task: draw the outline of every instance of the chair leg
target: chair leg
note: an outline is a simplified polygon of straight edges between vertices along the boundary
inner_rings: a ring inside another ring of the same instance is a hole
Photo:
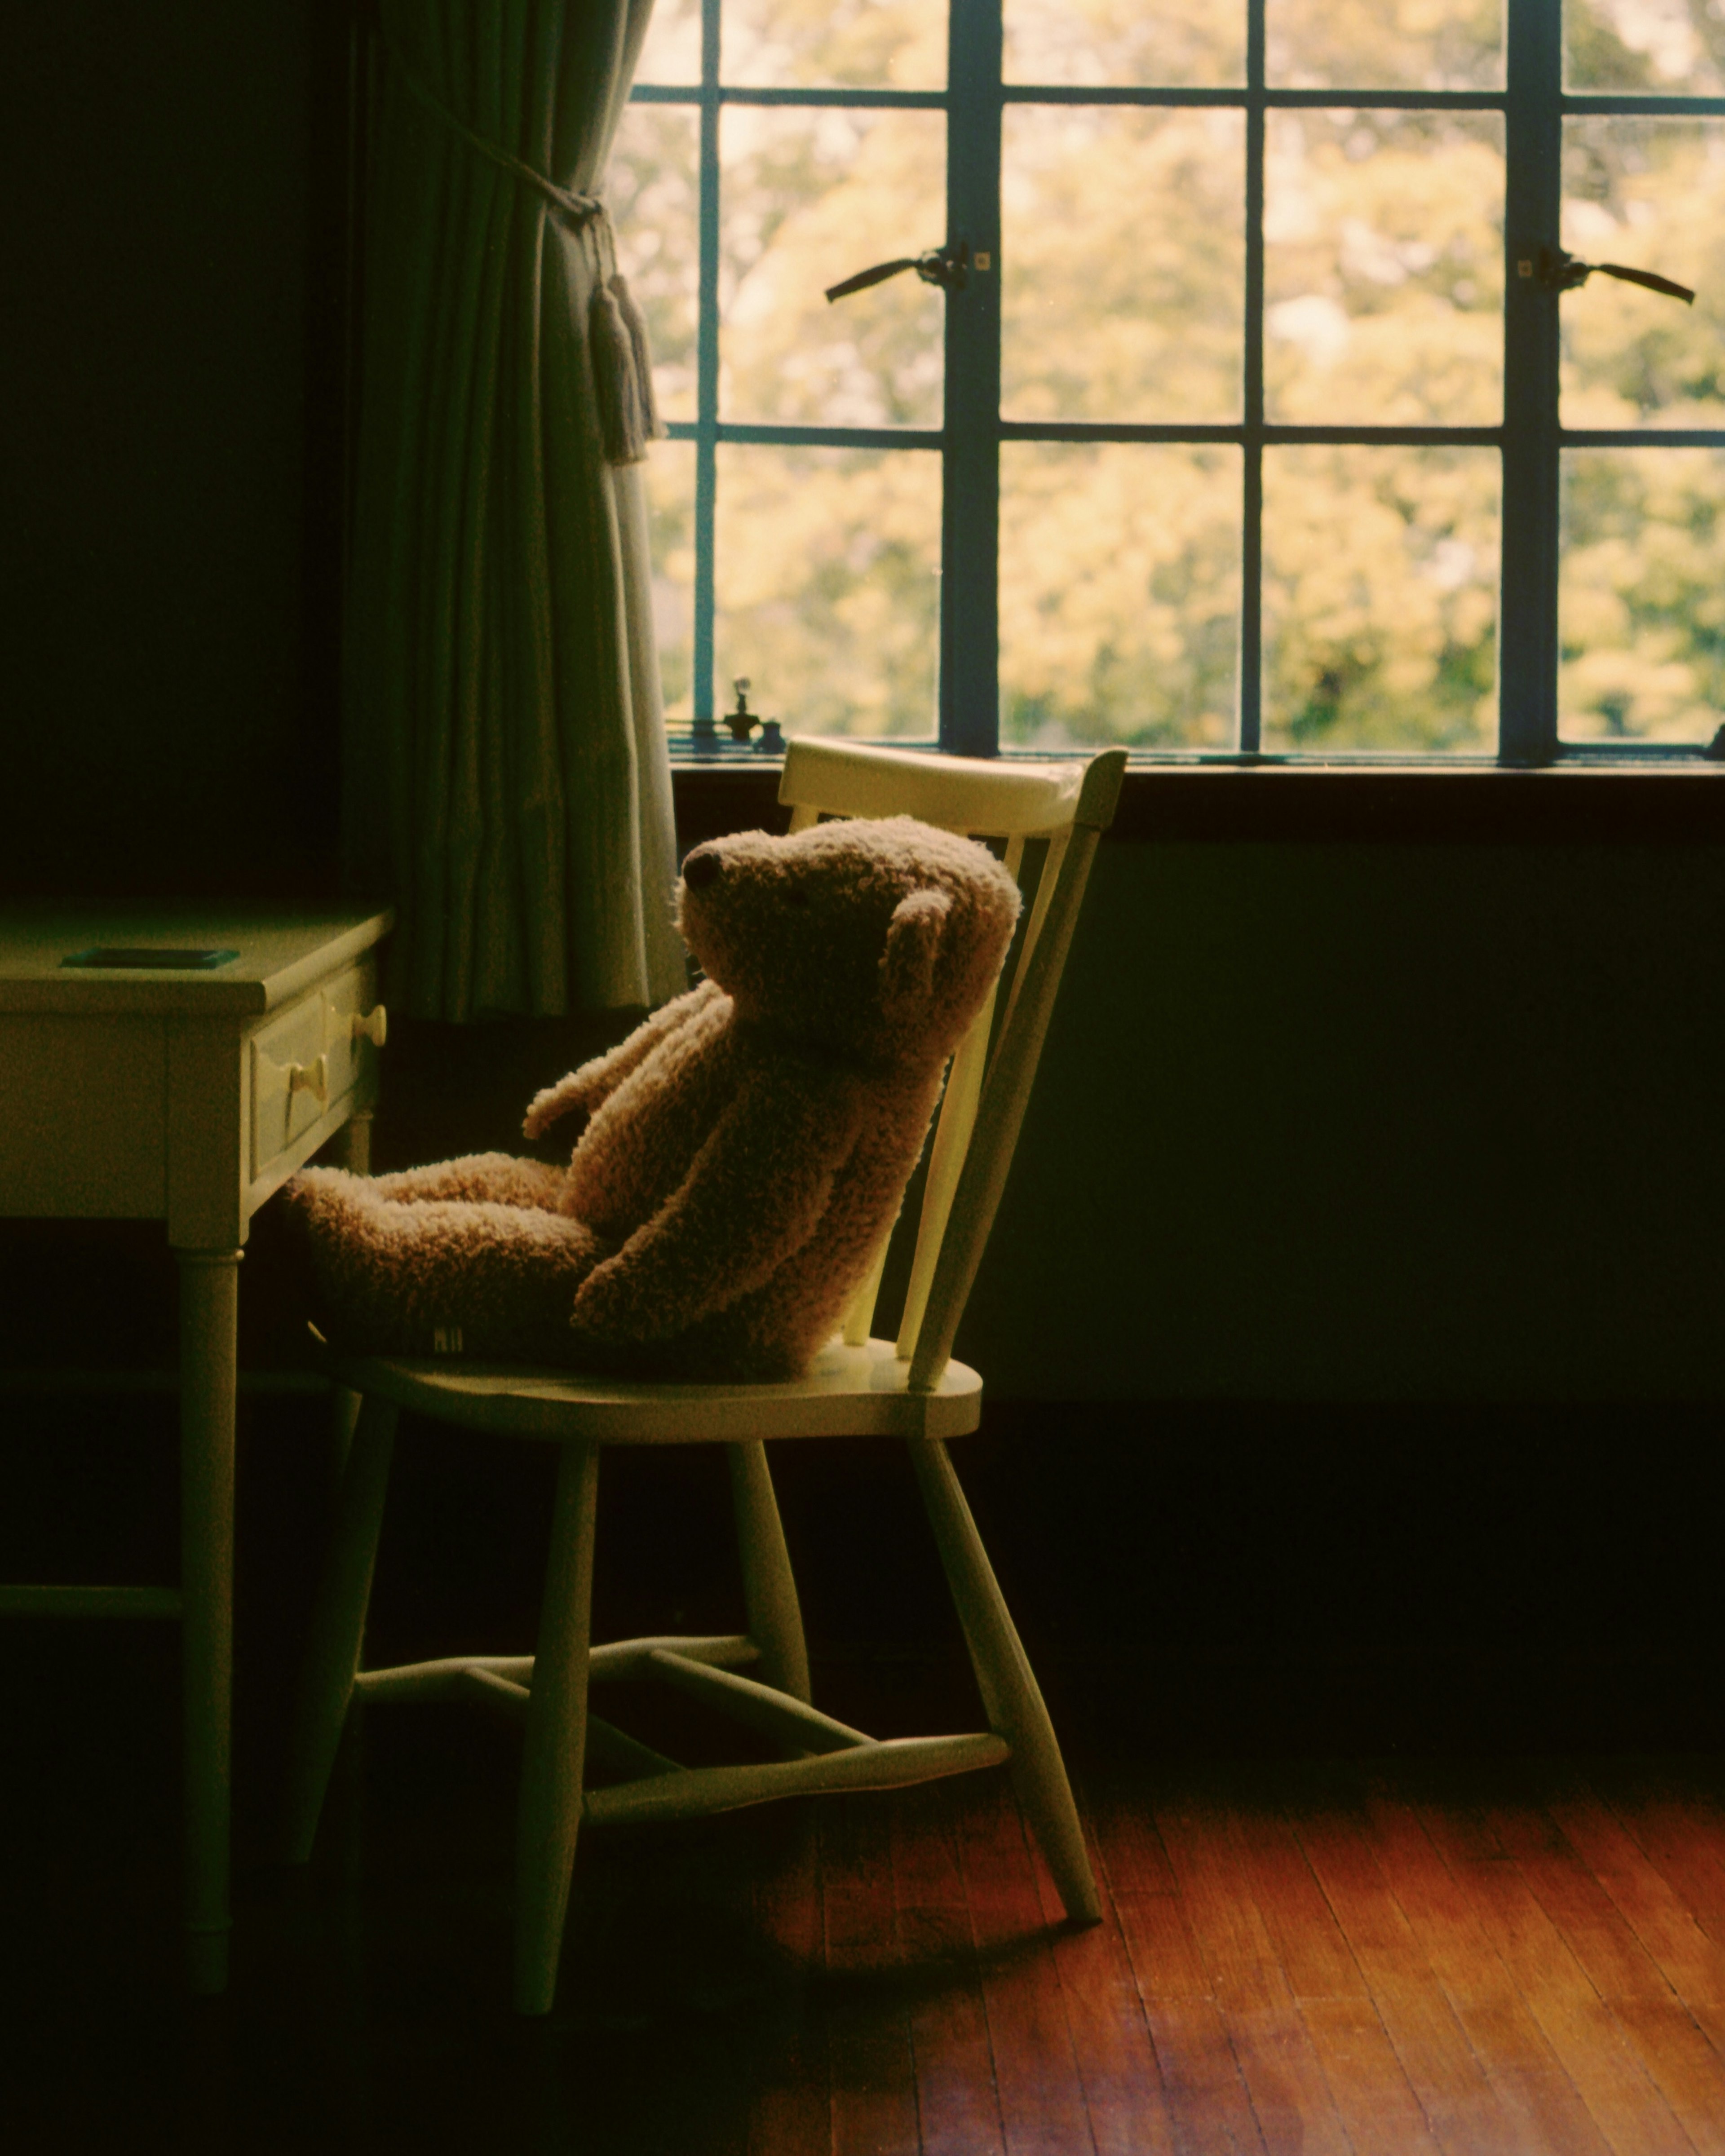
[[[809,1662],[798,1599],[762,1442],[756,1440],[728,1445],[733,1502],[750,1635],[761,1651],[761,1680],[806,1703],[811,1697]]]
[[[945,1446],[937,1440],[911,1441],[911,1459],[964,1634],[990,1727],[1011,1743],[1014,1786],[1043,1851],[1068,1917],[1090,1923],[1100,1920],[1101,1906],[1068,1777],[1047,1711]]]
[[[527,1715],[518,1817],[516,1879],[515,2005],[522,2015],[544,2015],[552,2005],[583,1799],[593,1547],[599,1447],[571,1443],[564,1448],[558,1474],[547,1568]]]
[[[329,1779],[338,1749],[360,1661],[398,1414],[393,1404],[373,1395],[362,1403],[341,1481],[333,1532],[316,1599],[293,1747],[285,1837],[287,1861],[301,1864],[310,1860]]]
[[[329,1438],[330,1488],[332,1498],[338,1502],[358,1416],[362,1403],[362,1396],[345,1388],[337,1387],[333,1389]]]

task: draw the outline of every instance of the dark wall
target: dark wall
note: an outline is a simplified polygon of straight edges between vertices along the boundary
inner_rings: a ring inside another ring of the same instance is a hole
[[[5,164],[5,331],[0,337],[1,651],[4,653],[6,802],[0,808],[0,887],[13,892],[300,894],[327,886],[334,858],[332,579],[340,523],[331,512],[330,404],[340,353],[326,286],[340,246],[312,245],[313,222],[341,215],[328,184],[341,161],[312,147],[341,75],[317,0],[236,7],[199,0],[152,9],[110,0],[60,0],[0,17],[0,155]]]
[[[1717,952],[1725,917],[1725,849],[1689,845],[1132,844],[1104,844],[1009,1188],[958,1345],[1005,1394],[1048,1399],[1717,1400],[1725,1394],[1720,1224],[1725,1218],[1725,1122],[1717,1108],[1725,1015]]]

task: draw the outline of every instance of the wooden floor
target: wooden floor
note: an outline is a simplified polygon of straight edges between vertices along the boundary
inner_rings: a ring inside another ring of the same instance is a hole
[[[779,1807],[682,1829],[593,1835],[583,1847],[558,2010],[542,2025],[507,2014],[508,1788],[506,1734],[448,1719],[436,1786],[427,1740],[381,1745],[371,1763],[359,1876],[348,1878],[339,1826],[310,1879],[250,1866],[242,1877],[234,1994],[218,2005],[190,2006],[173,1983],[171,1871],[110,1869],[98,1897],[66,1848],[38,1851],[7,1927],[13,1987],[0,2035],[0,2142],[12,2156],[42,2152],[465,2150],[749,2156],[1283,2152],[1464,2156],[1725,2150],[1725,1758],[1187,1767],[1097,1760],[1081,1777],[1106,1913],[1100,1928],[1065,1928],[1005,1780],[994,1773],[905,1793]]]
[[[824,1809],[793,1859],[756,1883],[756,1917],[793,1961],[820,1970],[819,2006],[774,2083],[754,2092],[728,2145],[752,2151],[1049,2151],[1490,2152],[1691,2151],[1725,2148],[1725,1817],[1716,1784],[1690,1775],[1550,1766],[1409,1772],[1348,1767],[1169,1775],[1127,1768],[1095,1775],[1086,1794],[1107,1913],[1100,1928],[1068,1932],[1000,1778]]]

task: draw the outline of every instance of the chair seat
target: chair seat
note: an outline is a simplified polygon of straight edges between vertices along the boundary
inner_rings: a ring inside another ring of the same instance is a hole
[[[978,1425],[983,1380],[973,1369],[952,1360],[932,1391],[909,1391],[909,1363],[898,1358],[893,1342],[874,1338],[852,1347],[835,1337],[802,1378],[771,1383],[726,1384],[617,1379],[558,1370],[537,1371],[435,1360],[331,1358],[331,1374],[337,1383],[364,1396],[378,1395],[409,1411],[495,1434],[613,1445],[873,1435],[944,1439],[972,1433]]]

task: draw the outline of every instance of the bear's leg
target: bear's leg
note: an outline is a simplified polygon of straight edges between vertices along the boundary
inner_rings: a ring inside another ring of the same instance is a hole
[[[578,1285],[613,1248],[583,1224],[557,1214],[503,1204],[425,1200],[407,1204],[379,1197],[374,1185],[336,1171],[312,1171],[298,1178],[285,1194],[309,1241],[321,1328],[337,1348],[349,1353],[424,1356],[450,1353],[480,1360],[572,1365],[580,1355],[568,1319]]]
[[[566,1181],[566,1170],[540,1161],[489,1152],[372,1178],[371,1187],[378,1197],[398,1202],[465,1200],[557,1211]]]

